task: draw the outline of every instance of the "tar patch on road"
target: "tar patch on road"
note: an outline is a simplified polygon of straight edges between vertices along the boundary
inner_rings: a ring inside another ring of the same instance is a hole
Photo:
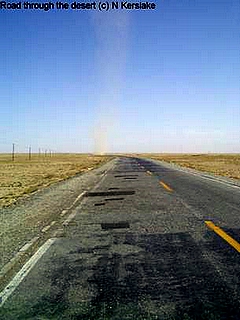
[[[151,320],[155,319],[188,320],[220,320],[224,319],[233,320],[240,319],[240,306],[232,291],[221,278],[213,265],[204,259],[201,248],[188,233],[150,234],[139,235],[131,233],[117,232],[112,234],[112,240],[113,246],[127,248],[123,253],[111,252],[111,246],[104,247],[98,246],[87,249],[80,247],[79,251],[79,258],[76,257],[75,264],[71,266],[64,258],[56,267],[51,276],[52,288],[48,295],[43,297],[32,306],[25,305],[24,312],[17,313],[18,317],[14,318],[10,313],[0,319],[9,320],[15,319],[22,320],[34,319],[95,320],[118,319],[116,320],[132,319]],[[92,293],[90,301],[71,301],[71,290],[76,287],[77,296],[88,285],[88,291]],[[85,279],[90,266],[86,262],[87,257],[82,254],[86,252],[90,254],[94,253],[97,258],[96,263],[91,266],[91,276]],[[139,252],[133,249],[139,247]]]
[[[105,199],[105,201],[117,201],[124,200],[124,198],[109,198]]]
[[[99,317],[104,309],[106,319],[217,319],[240,319],[240,305],[230,290],[219,276],[218,272],[203,257],[201,251],[189,234],[180,233],[178,234],[155,234],[136,236],[128,233],[125,237],[124,245],[136,245],[142,248],[142,254],[129,254],[124,257],[120,254],[106,255],[99,260],[95,273],[89,282],[98,293],[92,304],[94,312],[99,309]],[[117,234],[113,243],[122,243],[123,235]],[[91,310],[84,319],[91,318]]]
[[[137,175],[116,175],[113,177],[118,178],[134,178],[139,176]]]
[[[122,191],[118,190],[120,191],[113,191],[97,192],[87,192],[85,195],[85,197],[99,197],[116,196],[127,195],[131,195],[135,194],[135,191],[131,190],[126,191]]]
[[[130,228],[130,226],[128,222],[117,222],[115,223],[101,223],[101,226],[103,230],[115,229],[126,228]]]
[[[137,167],[135,168],[137,169],[132,168],[134,169],[130,171],[128,170],[123,171],[123,170],[114,171],[115,174],[124,174],[128,173],[126,174],[131,173],[136,173],[145,172],[145,170],[141,168]]]
[[[234,295],[219,276],[218,272],[203,258],[201,251],[189,234],[182,233],[178,234],[153,234],[137,236],[130,234],[126,234],[124,245],[138,246],[143,249],[141,254],[129,254],[123,257],[121,254],[106,255],[100,259],[93,276],[89,281],[98,294],[92,302],[93,311],[99,310],[98,315],[95,319],[100,319],[104,309],[106,319],[207,319],[239,319],[240,313],[240,306],[238,301],[234,300]],[[117,234],[113,243],[122,244],[123,234]],[[87,316],[91,319],[91,309]]]

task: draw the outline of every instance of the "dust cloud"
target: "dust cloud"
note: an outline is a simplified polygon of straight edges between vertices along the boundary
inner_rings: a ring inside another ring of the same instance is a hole
[[[129,22],[130,13],[115,11],[117,12],[97,12],[92,14],[92,18],[96,39],[96,60],[98,80],[97,88],[100,93],[97,100],[97,105],[95,111],[94,136],[94,152],[98,154],[103,154],[109,152],[109,141],[117,124],[120,110],[121,96],[121,92],[124,80],[124,76],[126,67],[126,59],[128,38]]]

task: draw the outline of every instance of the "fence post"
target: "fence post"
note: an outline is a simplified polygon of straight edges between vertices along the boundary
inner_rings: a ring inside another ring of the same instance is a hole
[[[29,160],[31,160],[31,145],[29,148]]]
[[[15,145],[13,142],[12,147],[12,161],[14,161],[15,157]]]

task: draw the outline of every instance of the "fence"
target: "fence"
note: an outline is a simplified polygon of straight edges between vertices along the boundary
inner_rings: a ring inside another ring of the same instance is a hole
[[[10,161],[8,160],[14,161],[21,157],[21,158],[25,158],[30,161],[37,158],[46,158],[55,156],[56,152],[57,151],[47,148],[32,148],[32,146],[25,146],[14,143],[10,145],[0,143],[0,161]]]

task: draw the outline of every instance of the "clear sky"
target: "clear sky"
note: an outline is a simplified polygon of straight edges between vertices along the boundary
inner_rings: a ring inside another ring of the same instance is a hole
[[[0,10],[0,152],[10,152],[12,143],[16,144],[17,151],[24,152],[30,144],[33,151],[38,152],[38,148],[51,149],[60,152],[91,152],[95,151],[122,152],[240,152],[240,0],[165,0],[155,1],[157,8],[151,11],[123,10],[105,12],[81,11]]]

